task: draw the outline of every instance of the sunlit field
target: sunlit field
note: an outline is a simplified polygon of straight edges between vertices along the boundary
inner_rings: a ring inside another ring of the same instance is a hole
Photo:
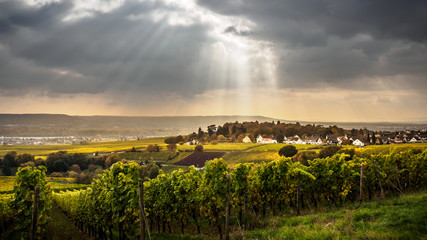
[[[61,178],[47,177],[46,180],[49,181],[49,185],[51,189],[52,190],[56,191],[61,190],[65,190],[70,189],[68,190],[85,188],[89,185],[83,184],[74,184],[74,178]],[[16,184],[16,176],[0,176],[0,197],[4,194],[9,194],[13,192],[14,187]]]
[[[204,150],[211,151],[236,151],[247,150],[247,149],[263,145],[264,144],[254,143],[219,143],[217,144],[209,144],[203,145]],[[185,145],[178,145],[178,150],[194,150],[195,145],[189,145],[183,144]]]
[[[129,150],[133,147],[137,148],[144,148],[150,144],[155,144],[164,145],[164,138],[152,138],[148,139],[136,140],[120,141],[102,142],[94,143],[90,143],[82,145],[78,144],[72,145],[22,145],[0,146],[0,156],[4,156],[8,152],[15,151],[19,154],[26,153],[39,156],[42,155],[47,155],[50,153],[60,151],[66,151],[70,153],[83,153],[106,152],[121,151],[125,150]]]

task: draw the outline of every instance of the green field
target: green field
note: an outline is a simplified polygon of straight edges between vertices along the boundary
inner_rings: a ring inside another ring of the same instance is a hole
[[[230,152],[223,156],[223,159],[227,162],[228,166],[232,168],[239,163],[244,163],[249,162],[254,163],[269,162],[274,160],[278,160],[280,157],[277,152],[254,152],[250,151],[252,152]]]
[[[427,217],[427,192],[423,192],[411,194],[398,198],[381,201],[365,203],[361,205],[357,204],[349,206],[345,208],[333,211],[328,211],[324,210],[316,214],[309,214],[301,216],[293,216],[271,217],[263,220],[265,228],[246,232],[245,239],[350,239],[427,239],[427,233],[426,221]],[[232,238],[239,239],[243,239],[242,235],[235,232]]]
[[[69,190],[76,189],[86,188],[89,185],[83,184],[77,184],[71,183],[75,180],[72,178],[58,178],[46,177],[47,181],[49,181],[50,188],[55,191],[62,190],[71,189]],[[16,184],[16,176],[0,176],[0,195],[13,193],[13,189]]]

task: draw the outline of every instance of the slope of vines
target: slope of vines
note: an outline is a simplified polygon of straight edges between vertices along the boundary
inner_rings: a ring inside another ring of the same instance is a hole
[[[157,178],[144,182],[144,207],[146,214],[145,223],[151,232],[188,233],[211,233],[214,229],[222,237],[224,233],[224,222],[227,190],[231,195],[231,215],[235,217],[237,225],[244,229],[250,229],[257,226],[260,217],[286,211],[297,213],[302,209],[328,205],[340,205],[346,202],[353,202],[359,200],[360,173],[362,162],[364,166],[363,191],[367,199],[378,198],[381,191],[387,196],[397,195],[406,191],[425,188],[427,181],[427,149],[423,152],[409,151],[384,155],[373,155],[368,158],[354,158],[348,161],[348,155],[344,154],[322,159],[313,160],[306,166],[287,158],[260,164],[239,164],[231,171],[223,159],[217,159],[207,162],[204,171],[198,171],[193,168],[188,172],[178,170],[168,174],[161,173]],[[138,238],[139,211],[138,206],[138,164],[117,162],[86,190],[69,192],[53,193],[53,198],[59,205],[76,223],[81,229],[99,238],[111,237],[116,230],[119,234],[119,239]],[[228,189],[227,178],[230,174],[230,186]]]

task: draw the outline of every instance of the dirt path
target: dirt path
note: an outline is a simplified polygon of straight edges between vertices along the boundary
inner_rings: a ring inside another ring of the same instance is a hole
[[[71,240],[88,239],[92,239],[83,233],[72,223],[68,217],[63,214],[57,205],[53,203],[51,214],[52,219],[50,224],[47,228],[47,240]]]

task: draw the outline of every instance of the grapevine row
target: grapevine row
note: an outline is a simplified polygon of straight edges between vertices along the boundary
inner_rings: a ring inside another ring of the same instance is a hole
[[[388,195],[412,189],[424,188],[427,181],[427,151],[421,152],[409,151],[387,155],[374,155],[369,158],[357,158],[346,160],[348,156],[344,154],[331,157],[309,161],[309,165],[305,166],[288,158],[261,164],[240,164],[232,171],[228,170],[225,160],[219,159],[207,162],[204,171],[198,171],[193,168],[188,172],[178,170],[168,174],[161,173],[157,178],[144,182],[144,203],[146,215],[146,224],[150,231],[165,232],[202,232],[202,226],[207,229],[216,229],[222,238],[223,233],[227,191],[231,192],[231,215],[235,217],[244,229],[255,226],[259,217],[290,209],[298,213],[302,209],[309,207],[316,207],[320,204],[339,205],[346,201],[356,201],[358,197],[361,164],[364,164],[364,189],[370,200],[380,194],[379,181],[383,182],[384,192]],[[139,165],[133,162],[127,163],[120,162],[115,164],[98,179],[93,182],[91,188],[78,192],[67,192],[53,193],[53,198],[59,205],[76,223],[80,228],[101,239],[113,236],[115,229],[119,232],[119,239],[138,238],[138,173]],[[227,174],[231,175],[231,189],[227,190]]]

